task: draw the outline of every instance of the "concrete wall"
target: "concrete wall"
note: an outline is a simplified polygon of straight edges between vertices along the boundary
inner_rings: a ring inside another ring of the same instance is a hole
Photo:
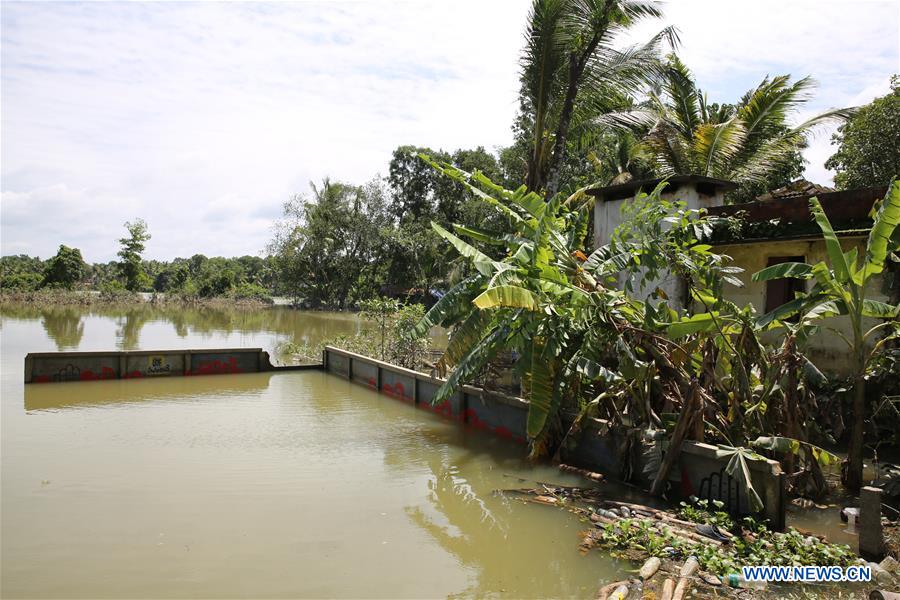
[[[769,257],[804,256],[807,263],[814,264],[823,260],[828,262],[825,241],[820,238],[799,241],[771,241],[717,246],[715,251],[732,257],[734,265],[743,268],[744,272],[737,276],[745,285],[741,288],[727,284],[724,288],[724,297],[740,306],[752,304],[760,315],[764,314],[767,282],[751,282],[752,275],[767,266]],[[819,333],[810,340],[809,357],[820,368],[833,373],[846,373],[852,368],[846,343],[831,328],[852,339],[852,333],[849,318],[844,315],[823,320]],[[883,292],[882,277],[874,277],[867,291],[867,297],[874,300],[885,302],[890,300]],[[864,256],[866,237],[861,236],[850,238],[842,238],[841,242],[844,252],[856,246],[860,256]],[[868,328],[878,323],[877,319],[867,319],[863,322]],[[771,331],[768,336],[773,342],[781,335]],[[808,290],[812,285],[811,280],[807,285]]]
[[[523,399],[494,393],[465,385],[456,396],[440,405],[432,407],[430,402],[443,380],[421,373],[329,346],[324,352],[323,361],[326,371],[422,408],[430,410],[464,425],[508,439],[514,443],[525,444],[528,402]],[[589,419],[572,445],[561,455],[565,462],[603,473],[614,479],[623,479],[621,452],[632,452],[635,460],[631,461],[634,471],[628,480],[646,487],[651,478],[644,470],[646,444],[641,442],[639,431],[611,427],[600,419]],[[725,501],[734,514],[750,514],[740,483],[725,474],[727,459],[717,458],[715,446],[688,441],[684,444],[677,464],[670,478],[670,497],[687,497],[692,495]],[[748,461],[752,474],[753,485],[765,502],[764,516],[779,530],[784,527],[784,479],[777,461],[763,459]]]
[[[597,199],[594,206],[594,247],[598,248],[609,243],[614,230],[625,220],[622,212],[624,208],[634,202],[634,197],[625,198],[607,199],[601,195]],[[661,198],[668,201],[685,203],[688,209],[700,210],[722,205],[724,201],[724,192],[721,188],[712,194],[701,193],[693,183],[671,184],[664,189]],[[662,289],[669,299],[670,306],[680,307],[685,294],[684,282],[670,273],[662,273],[657,279],[644,282],[642,286],[632,282],[635,297],[645,299],[658,288]],[[618,283],[619,288],[624,287],[625,281],[620,273]],[[652,189],[644,190],[649,193]]]
[[[271,364],[268,353],[259,348],[239,349],[200,349],[111,352],[73,352],[29,353],[25,358],[24,383],[52,383],[152,377],[187,376],[257,372],[284,369],[310,368],[319,369],[320,365],[297,367],[276,367]]]
[[[613,232],[623,221],[622,208],[634,201],[633,197],[622,199],[608,200],[601,196],[596,199],[594,210],[594,244],[596,249],[609,243]],[[717,193],[710,195],[700,193],[694,185],[690,184],[677,185],[671,184],[666,187],[661,195],[662,199],[673,202],[684,202],[688,209],[694,209],[709,208],[722,205],[724,201],[724,193],[721,189]],[[649,193],[653,189],[646,189],[645,192]]]

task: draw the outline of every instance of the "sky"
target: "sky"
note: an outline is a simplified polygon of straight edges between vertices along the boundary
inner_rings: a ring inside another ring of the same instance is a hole
[[[196,254],[232,256],[263,253],[284,201],[325,177],[359,184],[386,173],[392,150],[403,143],[446,149],[507,146],[512,140],[511,125],[517,107],[518,61],[529,5],[528,1],[482,0],[369,2],[97,2],[0,2],[0,253],[52,256],[60,244],[79,247],[88,263],[114,260],[125,221],[144,218],[152,235],[144,257],[165,259]],[[680,29],[681,55],[713,102],[733,102],[768,74],[812,75],[821,85],[800,120],[826,108],[860,105],[888,92],[891,74],[900,72],[900,0],[673,0],[663,4],[665,18],[639,24],[628,38],[641,41],[670,23]],[[834,150],[828,128],[818,132],[806,152],[808,180],[828,184],[832,176],[822,165]]]

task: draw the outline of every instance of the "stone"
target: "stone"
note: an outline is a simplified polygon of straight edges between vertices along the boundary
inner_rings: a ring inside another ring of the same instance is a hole
[[[880,560],[885,556],[882,525],[881,502],[882,490],[876,487],[865,486],[860,491],[859,526],[859,554],[868,560]]]

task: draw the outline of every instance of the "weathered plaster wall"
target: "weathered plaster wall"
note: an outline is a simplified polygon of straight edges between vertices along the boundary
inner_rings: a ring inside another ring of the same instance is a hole
[[[624,220],[622,209],[634,202],[634,198],[608,200],[599,196],[594,207],[594,247],[598,248],[610,242],[613,232]],[[721,205],[725,198],[721,191],[712,195],[700,193],[693,185],[685,184],[675,188],[668,187],[660,196],[665,200],[675,202],[684,202],[688,209],[696,210]],[[679,278],[665,272],[653,281],[645,281],[643,285],[632,284],[635,297],[646,298],[659,287],[670,300],[670,306],[680,306],[684,293],[684,284]],[[625,280],[619,276],[618,287],[624,287]]]
[[[823,260],[827,262],[827,253],[824,241],[820,239],[798,241],[773,241],[717,246],[716,251],[732,257],[734,265],[745,269],[738,277],[744,284],[743,289],[726,284],[724,294],[727,299],[741,306],[752,303],[759,315],[764,313],[765,306],[766,282],[751,282],[752,275],[767,266],[770,257],[803,256],[808,264],[814,264]],[[849,337],[853,335],[849,319],[843,315],[823,321],[820,333],[810,340],[810,359],[819,367],[835,373],[846,373],[852,366],[848,358],[847,345],[830,327]],[[882,277],[877,277],[871,282],[867,292],[867,298],[885,302],[889,300],[882,290]],[[864,255],[866,237],[841,239],[844,252],[857,246],[860,256]],[[865,324],[870,327],[878,323],[876,319],[866,319]],[[769,336],[774,340],[779,335],[773,332]],[[807,290],[813,283],[807,282]]]

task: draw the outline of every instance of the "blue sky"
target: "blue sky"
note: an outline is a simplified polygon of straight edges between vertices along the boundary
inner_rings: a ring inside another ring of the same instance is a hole
[[[137,3],[2,2],[0,112],[1,253],[52,256],[60,242],[81,248],[87,261],[113,260],[124,221],[144,217],[152,233],[146,256],[168,259],[200,252],[210,255],[258,254],[264,248],[283,202],[325,176],[361,183],[386,170],[392,149],[404,143],[446,148],[508,145],[516,103],[518,59],[528,2],[461,2]],[[821,84],[809,111],[863,103],[887,92],[890,75],[900,71],[900,0],[756,0],[678,0],[664,4],[665,19],[640,25],[630,36],[642,40],[669,23],[680,28],[683,57],[713,101],[733,101],[767,74],[813,75]],[[829,131],[821,131],[808,151],[807,178],[826,184],[830,178],[822,164],[832,152]]]

